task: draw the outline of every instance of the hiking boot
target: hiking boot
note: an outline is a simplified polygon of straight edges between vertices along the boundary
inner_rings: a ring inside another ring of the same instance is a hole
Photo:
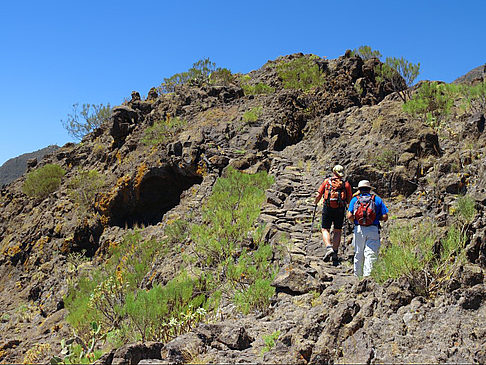
[[[339,262],[338,256],[338,252],[337,251],[333,251],[333,253],[331,255],[331,259],[334,265],[336,266]]]
[[[326,246],[326,251],[323,257],[323,259],[326,263],[327,262],[331,261],[334,251],[332,247],[333,246],[328,246],[327,248]]]

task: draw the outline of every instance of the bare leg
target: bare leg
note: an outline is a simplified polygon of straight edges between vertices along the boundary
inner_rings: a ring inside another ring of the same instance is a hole
[[[333,237],[332,242],[333,250],[337,252],[339,247],[341,238],[342,230],[340,229],[334,229],[333,232]]]
[[[328,229],[322,228],[322,233],[324,244],[326,248],[330,246],[331,246],[331,244],[330,233]]]

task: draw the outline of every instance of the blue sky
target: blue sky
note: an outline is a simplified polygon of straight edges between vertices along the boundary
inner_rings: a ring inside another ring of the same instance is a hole
[[[0,165],[9,158],[53,144],[62,145],[71,140],[60,122],[71,110],[74,103],[109,103],[117,106],[135,89],[145,96],[151,87],[159,85],[164,78],[188,69],[198,59],[208,57],[219,66],[245,73],[260,67],[268,60],[295,52],[312,53],[334,59],[346,51],[366,44],[388,56],[404,57],[410,61],[422,63],[420,79],[451,81],[473,68],[486,63],[485,29],[486,0],[456,1],[449,0],[393,1],[325,1],[252,1],[163,1],[88,0],[78,1],[3,1],[0,7]]]

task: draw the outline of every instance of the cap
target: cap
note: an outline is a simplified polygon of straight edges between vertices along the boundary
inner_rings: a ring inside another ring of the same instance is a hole
[[[344,170],[343,166],[339,165],[335,165],[333,169],[333,173],[334,173],[340,177],[343,177],[344,175]]]

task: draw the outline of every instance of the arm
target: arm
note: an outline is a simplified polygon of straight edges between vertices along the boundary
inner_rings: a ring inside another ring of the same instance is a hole
[[[347,212],[347,219],[352,223],[354,223],[354,214],[352,212],[348,211]]]
[[[388,219],[388,213],[384,213],[386,214],[383,214],[380,220],[384,222],[386,222]]]
[[[345,185],[346,193],[346,197],[348,206],[353,196],[352,191],[352,189],[350,183],[346,181]]]
[[[326,183],[327,183],[327,178],[320,186],[318,190],[318,194],[315,199],[314,204],[315,205],[317,205],[319,202],[324,192]]]

